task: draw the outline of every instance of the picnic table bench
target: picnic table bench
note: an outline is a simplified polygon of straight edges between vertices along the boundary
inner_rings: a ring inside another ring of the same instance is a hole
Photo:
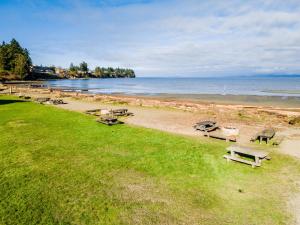
[[[205,137],[216,138],[214,139],[225,140],[227,142],[236,142],[237,140],[235,136],[225,136],[221,134],[210,134],[206,132],[204,135]]]
[[[110,126],[113,125],[119,124],[123,124],[123,122],[118,120],[117,118],[106,116],[101,116],[97,121],[97,122],[105,124]]]
[[[226,158],[228,162],[232,160],[235,161],[251,165],[253,167],[252,168],[261,166],[261,164],[262,160],[269,159],[267,160],[272,159],[267,155],[270,153],[263,151],[259,150],[248,147],[236,146],[231,146],[226,149],[230,152],[230,155],[224,155],[224,158]],[[240,155],[254,158],[254,161],[241,158],[238,156],[242,156]]]

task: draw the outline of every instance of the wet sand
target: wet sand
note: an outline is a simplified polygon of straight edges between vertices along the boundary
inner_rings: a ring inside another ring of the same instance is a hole
[[[243,104],[255,106],[264,106],[287,107],[291,107],[300,108],[300,97],[294,96],[269,96],[247,95],[231,95],[209,94],[161,94],[153,96],[141,95],[136,95],[139,97],[145,97],[158,99],[171,100],[179,100],[195,102],[202,103],[208,103],[229,104]]]

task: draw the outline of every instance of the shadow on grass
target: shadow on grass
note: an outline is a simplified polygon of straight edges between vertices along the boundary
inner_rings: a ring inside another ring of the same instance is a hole
[[[0,105],[2,105],[14,103],[24,102],[26,101],[18,100],[8,100],[0,99]]]

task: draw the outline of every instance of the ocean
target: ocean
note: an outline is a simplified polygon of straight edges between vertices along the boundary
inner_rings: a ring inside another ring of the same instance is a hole
[[[143,78],[123,79],[119,78],[111,79],[102,79],[52,80],[46,81],[47,85],[54,88],[60,88],[66,90],[81,91],[91,93],[116,94],[135,95],[145,95],[152,96],[166,94],[186,95],[209,94],[232,95],[245,95],[268,96],[295,96],[300,97],[300,76],[276,77],[256,77],[222,77],[200,78]]]

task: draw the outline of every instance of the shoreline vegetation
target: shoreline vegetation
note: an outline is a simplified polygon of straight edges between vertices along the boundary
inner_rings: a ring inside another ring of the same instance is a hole
[[[96,66],[94,70],[89,69],[88,64],[83,61],[79,65],[75,65],[71,63],[68,69],[51,65],[53,66],[41,66],[33,65],[30,55],[29,51],[25,48],[20,45],[17,40],[13,39],[8,43],[3,42],[0,45],[0,82],[15,80],[35,80],[58,79],[67,79],[90,78],[135,78],[135,74],[134,70],[127,68],[122,68],[102,67]]]

